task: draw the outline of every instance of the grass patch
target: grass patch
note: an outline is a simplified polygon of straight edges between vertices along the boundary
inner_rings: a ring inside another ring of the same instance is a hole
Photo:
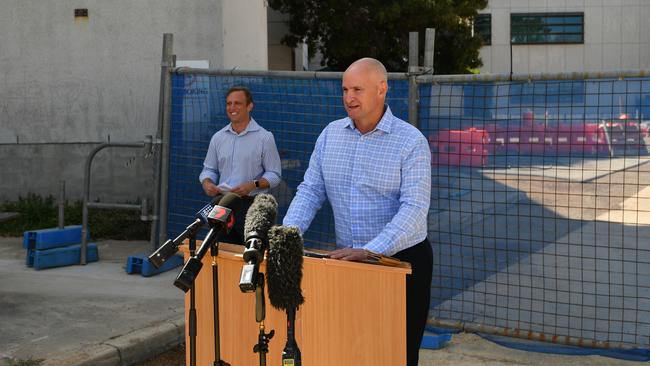
[[[12,358],[10,359],[5,359],[4,361],[4,365],[7,366],[38,366],[42,364],[44,360],[42,359],[30,359],[32,358],[25,360],[17,360]]]
[[[58,227],[58,204],[53,196],[43,197],[32,193],[24,197],[19,197],[17,201],[13,202],[8,201],[0,204],[0,211],[17,212],[21,215],[16,218],[0,223],[0,236],[11,237],[22,236],[24,231],[35,230]],[[92,239],[141,240],[148,240],[150,233],[150,222],[144,222],[140,220],[140,211],[119,209],[105,209],[89,208],[88,227]],[[82,221],[82,201],[66,202],[64,210],[64,225],[80,225]]]

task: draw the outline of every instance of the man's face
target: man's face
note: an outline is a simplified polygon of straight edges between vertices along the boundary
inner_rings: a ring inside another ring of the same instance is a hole
[[[362,68],[353,68],[348,70],[344,73],[342,85],[343,93],[343,103],[349,117],[356,123],[372,123],[377,122],[368,119],[374,119],[383,112],[384,99],[387,88],[385,83],[374,73]]]
[[[230,93],[227,97],[226,102],[226,110],[228,117],[231,122],[235,124],[240,123],[247,123],[250,119],[250,113],[253,108],[253,103],[247,104],[245,92],[241,91],[235,91]]]

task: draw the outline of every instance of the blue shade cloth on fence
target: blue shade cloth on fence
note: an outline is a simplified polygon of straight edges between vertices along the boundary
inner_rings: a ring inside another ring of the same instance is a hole
[[[197,181],[211,136],[228,122],[225,110],[225,94],[230,87],[237,85],[246,85],[253,94],[254,108],[251,114],[262,126],[274,134],[282,163],[283,183],[273,192],[278,200],[278,222],[282,221],[296,188],[302,180],[318,135],[327,124],[346,115],[342,103],[341,80],[288,79],[264,77],[212,77],[201,75],[183,75],[175,74],[172,79],[172,117],[170,162],[168,237],[181,232],[192,219],[194,212],[208,200]],[[313,221],[310,230],[304,235],[307,246],[324,249],[332,249],[335,240],[333,218],[331,209],[327,203]],[[390,91],[388,102],[397,117],[404,118],[408,115],[408,86],[405,81],[391,81],[389,85]]]
[[[476,324],[569,337],[645,349],[650,347],[650,186],[650,158],[647,147],[650,110],[650,78],[615,79],[448,82],[418,83],[418,127],[428,140],[432,153],[432,192],[427,230],[434,254],[430,317],[456,324]],[[194,213],[208,201],[197,180],[211,135],[226,124],[225,93],[234,84],[250,87],[255,101],[254,118],[275,136],[282,163],[283,183],[273,192],[279,203],[278,223],[282,218],[304,173],[318,135],[328,122],[346,116],[342,106],[340,80],[278,76],[214,76],[178,73],[173,75],[168,237],[177,235],[192,221]],[[334,231],[332,211],[327,205],[318,213],[305,237],[307,247],[333,249]],[[408,81],[391,79],[388,102],[396,117],[408,119]]]

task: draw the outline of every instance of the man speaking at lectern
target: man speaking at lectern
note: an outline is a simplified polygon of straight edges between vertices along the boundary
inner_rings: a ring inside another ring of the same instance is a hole
[[[431,177],[431,157],[427,141],[418,129],[394,116],[385,101],[388,89],[386,68],[378,61],[371,58],[363,58],[352,63],[344,73],[342,83],[343,101],[348,117],[331,122],[320,134],[310,159],[309,166],[283,221],[284,226],[296,226],[304,233],[327,197],[334,211],[337,250],[330,253],[331,258],[345,260],[363,260],[368,257],[368,251],[396,257],[411,264],[412,274],[407,277],[407,366],[417,366],[418,354],[428,314],[432,269],[432,251],[427,238],[427,216],[430,203]]]

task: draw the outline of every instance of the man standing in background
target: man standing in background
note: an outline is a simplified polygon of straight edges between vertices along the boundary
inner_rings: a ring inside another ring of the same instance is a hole
[[[252,95],[248,89],[241,86],[229,88],[226,97],[226,111],[230,123],[212,136],[204,162],[204,168],[200,174],[199,179],[206,194],[212,197],[230,192],[237,194],[242,197],[242,207],[235,215],[235,224],[230,233],[220,241],[237,244],[244,244],[244,224],[246,212],[252,203],[254,195],[266,192],[280,183],[281,177],[281,162],[274,139],[273,134],[262,127],[249,115],[254,107]]]

